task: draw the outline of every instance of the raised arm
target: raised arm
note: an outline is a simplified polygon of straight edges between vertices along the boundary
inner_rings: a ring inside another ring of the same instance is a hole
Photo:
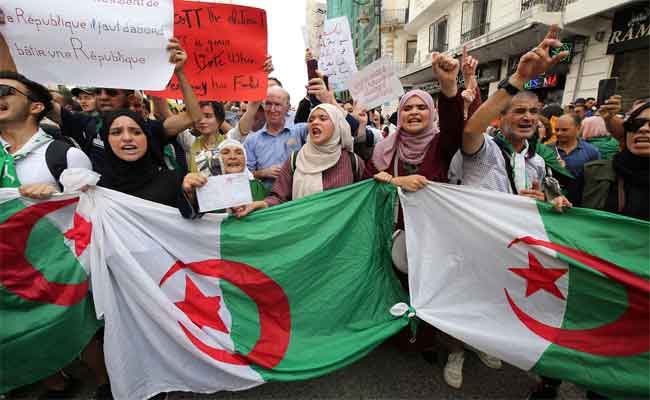
[[[10,52],[6,41],[2,33],[0,33],[0,71],[4,71],[17,72],[16,66],[12,56]],[[4,17],[0,9],[0,25],[4,25]]]
[[[450,163],[453,156],[459,148],[462,137],[464,120],[463,105],[463,100],[458,91],[457,82],[457,78],[460,67],[458,61],[449,56],[433,53],[432,56],[432,70],[435,78],[439,81],[442,94],[438,100],[438,107],[440,135],[440,156],[444,157],[447,163]]]
[[[624,120],[616,115],[622,110],[622,97],[619,95],[614,95],[607,100],[598,110],[598,114],[604,119],[607,129],[611,136],[620,141],[625,141],[623,124]]]
[[[508,78],[508,83],[516,89],[511,92],[521,91],[525,82],[544,72],[557,63],[568,54],[565,50],[552,58],[549,53],[550,48],[561,47],[561,42],[557,39],[558,27],[553,25],[543,41],[536,47],[522,56],[520,60],[515,74]],[[462,150],[468,154],[474,154],[482,147],[484,139],[483,133],[489,125],[503,110],[507,108],[513,95],[505,88],[500,88],[497,92],[488,98],[466,123],[463,136]]]
[[[262,102],[261,100],[259,101],[249,101],[247,104],[247,108],[246,110],[240,119],[238,124],[240,135],[245,138],[251,131],[255,121],[255,116]],[[268,76],[274,69],[272,62],[272,56],[268,55],[266,59],[263,67]]]
[[[194,123],[198,123],[202,117],[198,100],[184,72],[184,66],[187,60],[187,54],[176,38],[171,38],[168,43],[167,49],[170,53],[169,62],[175,64],[174,73],[177,77],[186,107],[186,111],[169,117],[165,119],[163,125],[168,136],[175,136],[182,131],[191,127]]]

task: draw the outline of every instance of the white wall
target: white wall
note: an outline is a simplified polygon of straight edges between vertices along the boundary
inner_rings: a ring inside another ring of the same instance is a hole
[[[491,4],[489,6],[488,20],[490,24],[489,29],[492,31],[511,24],[519,19],[520,19],[520,11],[521,3],[520,1],[506,0],[491,0]]]
[[[610,76],[614,60],[614,55],[606,55],[607,43],[611,30],[611,27],[604,24],[600,26],[594,25],[594,32],[601,30],[606,31],[603,42],[598,42],[592,34],[586,47],[584,54],[574,57],[567,78],[562,103],[566,104],[580,97],[584,98],[597,96],[598,86],[599,81]],[[581,56],[585,57],[582,71],[580,71]],[[580,79],[576,87],[576,82],[580,75]]]

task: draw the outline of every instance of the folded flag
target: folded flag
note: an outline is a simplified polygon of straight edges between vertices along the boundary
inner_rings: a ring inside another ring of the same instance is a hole
[[[56,200],[39,202],[20,198],[17,189],[0,189],[0,327],[0,393],[43,379],[69,364],[83,350],[102,323],[96,319],[92,298],[89,293],[89,277],[84,267],[87,263],[87,247],[91,239],[89,225],[74,212],[78,202],[76,197],[62,197]]]
[[[322,193],[255,213],[241,220],[206,214],[201,220],[184,220],[176,210],[99,187],[82,194],[78,210],[92,224],[91,261],[91,278],[97,312],[105,318],[105,355],[114,397],[118,399],[143,399],[160,392],[185,391],[204,393],[222,390],[243,390],[270,380],[306,379],[325,374],[354,362],[409,323],[408,318],[392,316],[391,306],[405,300],[406,296],[392,271],[390,255],[394,192],[389,186],[368,182]]]
[[[519,196],[461,186],[431,184],[416,193],[400,194],[405,216],[411,304],[420,318],[468,344],[521,368],[546,376],[568,380],[608,396],[647,396],[650,391],[650,257],[648,242],[650,227],[648,222],[589,209],[571,209],[562,214],[555,212],[550,205]]]

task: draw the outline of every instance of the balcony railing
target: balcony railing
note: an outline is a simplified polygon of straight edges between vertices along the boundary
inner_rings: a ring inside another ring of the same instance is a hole
[[[483,23],[478,25],[477,25],[466,31],[461,33],[461,43],[463,43],[483,35],[489,31],[489,23]]]
[[[394,25],[402,25],[408,23],[408,9],[385,9],[381,11],[381,26]]]
[[[567,4],[573,2],[572,0],[521,0],[521,12],[522,14],[536,6],[540,5],[543,6],[544,10],[548,12],[559,12],[564,10]]]

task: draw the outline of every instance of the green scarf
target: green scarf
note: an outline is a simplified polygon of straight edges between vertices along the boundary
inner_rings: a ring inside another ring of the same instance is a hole
[[[550,147],[541,143],[537,142],[535,144],[535,153],[545,160],[545,165],[551,169],[555,173],[563,175],[574,180],[574,176],[564,167],[559,163],[558,156],[554,150]],[[498,128],[495,135],[495,140],[499,141],[510,153],[511,155],[514,154],[514,149],[507,139]]]
[[[17,175],[15,165],[15,161],[13,156],[8,153],[4,145],[0,147],[0,161],[1,171],[0,169],[1,176],[0,183],[0,187],[4,188],[8,188],[12,187],[15,188],[20,187],[20,182]]]
[[[620,150],[620,145],[618,140],[609,135],[604,136],[592,137],[586,140],[589,143],[595,146],[599,150],[601,155],[601,159],[606,160],[611,160]]]
[[[537,143],[536,150],[537,154],[544,159],[546,165],[554,172],[565,176],[574,180],[574,176],[564,167],[559,162],[557,153],[548,145]]]

